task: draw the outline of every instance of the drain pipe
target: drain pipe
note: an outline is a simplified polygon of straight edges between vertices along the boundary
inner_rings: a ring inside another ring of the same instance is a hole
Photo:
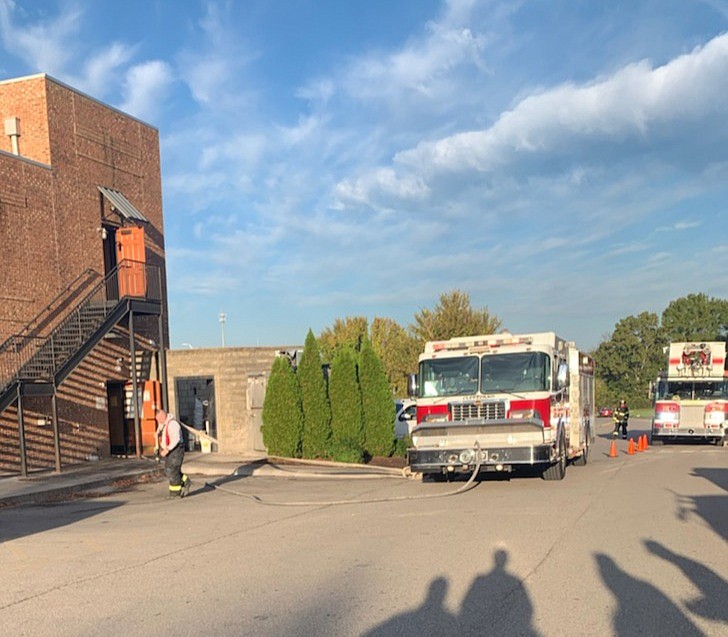
[[[20,128],[19,119],[16,117],[10,117],[5,119],[5,134],[11,138],[12,154],[19,155],[19,146]]]

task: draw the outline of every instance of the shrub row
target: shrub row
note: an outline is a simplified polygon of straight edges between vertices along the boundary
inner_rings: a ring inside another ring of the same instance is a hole
[[[363,342],[359,354],[348,348],[342,348],[335,355],[330,367],[328,383],[324,374],[319,346],[313,332],[309,330],[301,359],[296,370],[286,356],[277,358],[272,367],[263,407],[263,440],[271,455],[289,457],[320,458],[348,462],[360,462],[371,456],[390,456],[395,450],[394,416],[395,410],[392,392],[381,362],[368,339]]]

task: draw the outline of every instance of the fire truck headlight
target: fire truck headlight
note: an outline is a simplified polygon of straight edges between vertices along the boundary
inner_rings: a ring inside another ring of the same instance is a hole
[[[726,416],[726,412],[722,410],[726,407],[723,405],[708,405],[708,407],[705,411],[705,425],[722,425],[724,420]]]
[[[448,421],[448,413],[443,413],[441,414],[429,414],[423,417],[423,422],[429,423],[446,422]]]
[[[510,417],[513,419],[520,419],[524,420],[531,419],[540,419],[540,415],[536,410],[532,409],[528,409],[524,410],[515,410],[510,413]]]
[[[465,465],[469,465],[474,461],[475,457],[475,452],[470,449],[466,449],[460,452],[459,458],[460,462]]]

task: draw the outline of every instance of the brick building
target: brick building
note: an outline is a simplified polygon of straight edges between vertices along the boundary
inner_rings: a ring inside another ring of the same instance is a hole
[[[0,138],[0,471],[20,472],[60,466],[111,453],[138,453],[146,444],[148,408],[134,409],[150,391],[153,400],[164,401],[151,381],[165,382],[165,346],[168,342],[161,179],[158,130],[43,74],[0,82],[0,117],[5,133]]]

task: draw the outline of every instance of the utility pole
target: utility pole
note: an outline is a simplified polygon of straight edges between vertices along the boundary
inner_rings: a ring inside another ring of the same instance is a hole
[[[221,325],[221,335],[222,347],[225,348],[225,334],[224,327],[226,319],[226,315],[223,311],[219,315],[219,321]]]

